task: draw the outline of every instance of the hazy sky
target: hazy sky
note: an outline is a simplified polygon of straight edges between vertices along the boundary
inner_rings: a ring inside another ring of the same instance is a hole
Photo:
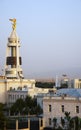
[[[30,78],[35,78],[44,77],[53,78],[57,75],[67,74],[68,76],[77,77],[81,77],[81,0],[0,0],[0,71],[4,68],[6,51],[7,41],[7,39],[10,35],[12,28],[11,29],[11,24],[9,20],[9,18],[16,18],[17,20],[17,33],[20,38],[21,42],[21,46],[20,53],[22,57],[23,64],[22,66],[24,74],[25,77]]]

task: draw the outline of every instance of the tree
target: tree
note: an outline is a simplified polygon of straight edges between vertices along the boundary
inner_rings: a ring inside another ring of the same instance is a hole
[[[55,82],[36,82],[35,85],[36,87],[41,88],[53,88],[54,85],[55,87]]]
[[[3,111],[4,109],[4,104],[0,103],[0,129],[4,130],[3,129],[4,127],[4,123],[6,120],[6,118]]]
[[[36,107],[36,114],[38,115],[43,113],[43,111],[40,106],[39,103]]]
[[[24,103],[23,99],[19,98],[21,99],[19,99],[12,105],[11,109],[11,113],[14,114],[22,114],[23,113]]]
[[[27,113],[28,114],[32,114],[30,115],[34,114],[38,114],[37,115],[42,113],[43,112],[40,106],[36,104],[38,103],[37,102],[36,98],[33,98],[28,95],[25,100],[25,112],[24,110],[25,114]]]
[[[68,130],[70,130],[70,121],[71,117],[70,116],[70,112],[65,111],[67,112],[63,113],[65,114],[65,118],[67,129]]]
[[[54,130],[55,130],[57,124],[57,120],[55,116],[53,119],[53,124]]]
[[[36,98],[32,98],[32,97],[28,95],[24,101],[22,100],[24,99],[18,99],[11,107],[10,109],[11,111],[12,116],[13,114],[17,115],[18,114],[23,115],[21,114],[26,115],[31,114],[29,115],[37,114],[37,115],[42,113],[42,110],[40,106],[36,104],[38,103],[37,102]]]
[[[61,87],[59,88],[68,88],[68,84],[66,83],[61,83]]]
[[[81,121],[79,117],[77,116],[76,116],[72,118],[73,124],[73,126],[74,130],[80,130]]]
[[[61,116],[61,123],[63,128],[64,128],[65,122],[65,121]]]
[[[31,107],[32,105],[32,100],[33,100],[31,96],[27,95],[26,99],[25,100],[25,106],[27,106]]]
[[[71,113],[66,111],[64,114],[65,114],[65,119],[67,119],[69,121],[71,119],[70,114]]]

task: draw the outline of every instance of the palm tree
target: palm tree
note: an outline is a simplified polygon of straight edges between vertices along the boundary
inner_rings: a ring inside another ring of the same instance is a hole
[[[65,122],[67,129],[68,130],[70,130],[70,123],[71,117],[70,116],[70,112],[65,112],[64,115],[65,113],[65,118],[66,124]]]
[[[55,116],[53,119],[53,126],[54,130],[55,130],[55,129],[57,125],[57,118]]]
[[[78,116],[76,116],[72,118],[74,126],[74,130],[80,130],[80,121],[78,120],[80,120]]]
[[[62,128],[64,128],[65,122],[65,121],[61,116],[61,122]]]
[[[69,121],[71,119],[70,114],[71,113],[66,111],[64,114],[65,114],[65,118]]]

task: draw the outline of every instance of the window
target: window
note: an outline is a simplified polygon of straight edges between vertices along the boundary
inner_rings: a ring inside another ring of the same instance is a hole
[[[8,96],[8,100],[12,100],[12,95],[10,93]]]
[[[16,94],[15,96],[15,101],[16,99]]]
[[[49,125],[51,125],[51,118],[49,118]]]
[[[76,106],[76,113],[79,113],[79,106]]]
[[[17,100],[19,97],[19,95],[17,95]]]
[[[64,105],[61,106],[62,112],[64,112]]]
[[[11,94],[9,94],[8,97],[9,100],[11,98]]]
[[[49,112],[51,112],[51,105],[49,105]]]
[[[13,96],[13,101],[14,99],[14,94]]]
[[[44,119],[40,118],[40,125],[42,128],[43,124],[43,120]]]
[[[20,95],[20,98],[23,98],[23,95]]]

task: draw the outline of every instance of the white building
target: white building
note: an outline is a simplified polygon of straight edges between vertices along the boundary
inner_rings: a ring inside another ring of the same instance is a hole
[[[71,87],[74,88],[81,88],[81,79],[72,79],[71,82]]]
[[[81,79],[80,78],[72,79],[68,77],[65,75],[61,77],[60,78],[56,77],[56,87],[58,87],[58,88],[62,86],[64,87],[67,88],[65,87],[70,88],[81,88]],[[65,86],[63,86],[63,85],[64,85]]]
[[[6,103],[10,102],[8,100],[9,100],[8,96],[10,92],[11,89],[14,90],[14,94],[15,92],[17,95],[17,93],[16,89],[17,91],[19,87],[20,88],[23,90],[24,87],[27,87],[27,93],[26,91],[24,92],[26,94],[28,94],[33,97],[36,95],[38,94],[36,93],[47,93],[48,91],[48,89],[44,89],[38,88],[35,87],[35,82],[37,82],[33,79],[25,79],[23,75],[23,71],[21,66],[22,64],[22,59],[19,53],[20,45],[20,40],[16,32],[16,19],[10,19],[10,20],[12,23],[12,31],[8,39],[6,55],[6,59],[4,72],[4,76],[0,76],[0,103]],[[21,90],[21,93],[23,93],[23,92]],[[12,100],[11,102],[13,102],[13,98]],[[19,96],[20,94],[18,92]]]
[[[28,88],[22,88],[24,89],[20,88],[16,89],[18,90],[12,89],[7,91],[7,102],[8,106],[10,106],[14,103],[15,103],[17,99],[21,98],[21,99],[25,100],[26,97],[28,92],[27,89]]]
[[[73,117],[77,116],[80,117],[81,117],[81,90],[79,89],[71,89],[71,91],[70,93],[70,89],[63,89],[61,94],[61,89],[57,94],[57,96],[52,95],[54,96],[44,97],[43,100],[43,111],[45,124],[46,128],[48,126],[53,126],[53,118],[55,118],[60,119],[60,118],[65,116],[64,113],[65,112],[70,112],[70,116]]]
[[[35,88],[35,80],[20,79],[0,79],[0,102],[3,103],[7,103],[8,101],[7,102],[8,98],[7,100],[7,94],[10,90],[14,90],[14,92],[20,88],[21,88],[22,91],[26,86],[27,90],[27,94],[31,95],[32,97],[36,94],[34,90]]]
[[[46,97],[54,96],[57,90],[55,89],[51,89],[53,90],[50,90],[46,93],[37,93],[37,97],[36,95],[37,100],[37,104],[39,104],[43,110],[43,98]]]

